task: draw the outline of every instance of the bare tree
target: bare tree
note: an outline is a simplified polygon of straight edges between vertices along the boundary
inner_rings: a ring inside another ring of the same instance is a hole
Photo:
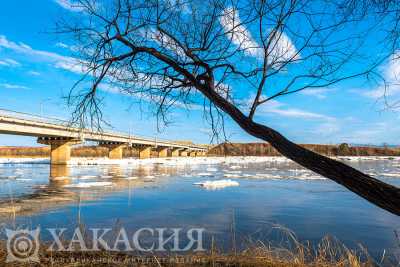
[[[275,130],[254,121],[260,106],[270,104],[274,99],[305,90],[326,87],[348,79],[375,76],[374,70],[386,57],[379,57],[374,61],[361,52],[371,25],[364,22],[364,16],[352,13],[337,13],[339,1],[279,0],[120,0],[76,0],[75,5],[80,8],[76,19],[70,18],[58,23],[58,32],[72,35],[76,43],[75,49],[84,73],[83,77],[71,92],[70,100],[76,105],[74,116],[81,121],[101,123],[101,111],[97,95],[98,89],[116,90],[157,104],[156,113],[164,122],[169,109],[174,106],[190,106],[198,103],[201,96],[205,113],[215,133],[222,132],[224,115],[228,116],[250,135],[268,142],[284,156],[311,170],[340,184],[374,204],[400,216],[400,189],[369,176],[345,164],[310,151],[290,141]],[[366,61],[362,69],[352,67]]]
[[[392,54],[387,60],[387,64],[394,70],[387,74],[387,77],[380,82],[380,91],[375,94],[377,95],[379,102],[382,102],[384,109],[399,111],[400,109],[400,100],[396,94],[400,87],[400,79],[396,66],[400,63],[400,2],[396,0],[353,0],[349,1],[342,1],[338,6],[338,12],[350,16],[357,16],[359,19],[368,17],[380,22],[381,33],[383,36],[382,40],[385,44],[385,48]]]

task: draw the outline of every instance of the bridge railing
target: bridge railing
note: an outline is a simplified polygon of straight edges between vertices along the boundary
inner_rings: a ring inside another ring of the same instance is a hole
[[[0,116],[17,119],[24,120],[31,122],[43,123],[66,127],[79,128],[70,123],[72,122],[65,119],[43,116],[23,112],[19,112],[0,108]],[[134,135],[126,132],[121,131],[117,131],[112,128],[103,128],[96,132],[104,133],[116,135],[134,139],[141,139],[150,141],[154,141],[155,144],[160,143],[170,143],[179,144],[181,143],[159,138],[151,138],[138,135]],[[84,130],[95,132],[95,131],[89,129]],[[182,143],[181,145],[186,145]],[[195,146],[197,145],[192,144]]]

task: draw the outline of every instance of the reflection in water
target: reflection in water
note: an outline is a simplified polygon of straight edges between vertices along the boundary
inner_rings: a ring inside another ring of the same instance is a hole
[[[109,166],[106,167],[108,167],[107,170],[107,174],[112,177],[115,178],[122,177],[120,178],[124,177],[122,170],[120,165],[113,165]]]
[[[69,226],[71,221],[91,225],[113,226],[116,220],[121,221],[126,228],[155,227],[204,227],[222,240],[232,234],[232,219],[238,234],[252,236],[256,239],[263,239],[267,228],[272,224],[282,224],[293,230],[303,240],[319,240],[326,234],[332,234],[348,244],[359,242],[367,246],[370,251],[393,246],[394,242],[393,230],[400,230],[400,222],[398,218],[372,205],[338,185],[301,168],[289,162],[269,162],[255,163],[247,161],[235,163],[180,165],[162,164],[75,166],[55,166],[50,169],[51,180],[49,177],[49,165],[28,166],[0,166],[0,178],[18,174],[17,178],[8,180],[1,187],[9,186],[14,192],[18,190],[24,193],[19,195],[11,194],[0,188],[0,222],[9,222],[4,214],[10,214],[11,206],[17,216],[16,223],[54,227],[55,224]],[[352,162],[353,166],[368,172],[386,175],[386,181],[399,187],[400,179],[389,178],[399,174],[400,161],[387,161],[371,162]],[[238,182],[239,186],[210,191],[194,186],[197,181],[231,179]]]
[[[66,165],[50,165],[50,174],[48,187],[52,189],[62,189],[63,186],[71,184],[71,180],[70,173],[70,167]]]
[[[70,167],[67,165],[61,165],[51,164],[50,167],[50,178],[66,178],[70,176]]]
[[[11,195],[0,199],[0,215],[6,215],[0,220],[10,218],[10,214],[25,216],[75,203],[77,202],[80,215],[80,205],[87,201],[99,201],[108,194],[118,192],[125,191],[129,194],[127,201],[129,206],[133,198],[133,188],[137,188],[149,186],[153,186],[161,182],[159,179],[154,179],[156,173],[159,178],[176,172],[169,170],[172,168],[162,168],[156,167],[157,171],[150,166],[142,166],[138,168],[130,168],[124,169],[119,165],[108,165],[92,167],[85,166],[81,168],[64,165],[51,165],[49,176],[46,184],[35,185],[31,187],[32,192],[15,197]]]

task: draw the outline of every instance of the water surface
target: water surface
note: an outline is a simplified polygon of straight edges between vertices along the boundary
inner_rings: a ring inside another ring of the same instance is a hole
[[[133,231],[142,227],[190,228],[195,227],[205,228],[208,237],[213,236],[219,245],[225,249],[233,247],[233,232],[236,239],[236,246],[244,245],[244,240],[260,240],[265,242],[279,239],[275,232],[277,225],[293,230],[299,240],[307,240],[316,243],[327,234],[334,236],[350,247],[362,244],[376,257],[385,249],[390,251],[399,250],[394,231],[400,231],[400,218],[371,204],[337,184],[301,168],[297,165],[288,161],[276,160],[263,161],[254,159],[229,160],[197,159],[195,164],[182,164],[176,165],[167,161],[155,163],[136,164],[60,167],[51,169],[51,175],[63,178],[49,179],[50,166],[46,164],[0,164],[0,212],[14,207],[15,213],[0,213],[0,223],[8,227],[69,227],[80,224],[90,227],[114,227],[119,224]],[[396,186],[400,186],[400,159],[382,159],[380,160],[357,160],[345,161],[353,166]],[[193,184],[208,180],[212,181],[226,179],[238,182],[238,186],[219,188],[205,188]]]

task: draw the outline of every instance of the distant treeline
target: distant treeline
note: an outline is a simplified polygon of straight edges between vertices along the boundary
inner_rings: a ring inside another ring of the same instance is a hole
[[[50,157],[50,146],[45,146],[43,147],[0,147],[0,157],[22,157],[33,158]],[[95,146],[77,146],[72,148],[71,153],[72,157],[107,157],[109,149],[105,147]],[[138,149],[132,148],[123,148],[123,157],[138,157],[139,153]],[[153,153],[156,154],[155,150]]]
[[[352,146],[345,143],[338,145],[330,145],[308,144],[302,144],[301,146],[320,154],[331,156],[400,156],[400,147],[392,148],[394,147],[380,147],[358,146]],[[207,155],[220,156],[278,156],[280,155],[269,143],[223,143],[210,149]]]
[[[305,144],[302,146],[324,155],[333,156],[400,156],[400,147],[380,147],[358,146],[351,146],[345,143],[338,145],[327,145]],[[224,143],[210,148],[208,152],[208,156],[279,156],[280,154],[272,146],[267,143]],[[49,157],[50,153],[50,147],[46,146],[42,147],[0,147],[0,157],[27,157],[34,158]],[[72,148],[72,157],[108,157],[108,148],[97,146],[76,146]],[[123,157],[138,157],[139,151],[135,148],[123,148]],[[153,151],[153,156],[157,155],[157,151]]]

